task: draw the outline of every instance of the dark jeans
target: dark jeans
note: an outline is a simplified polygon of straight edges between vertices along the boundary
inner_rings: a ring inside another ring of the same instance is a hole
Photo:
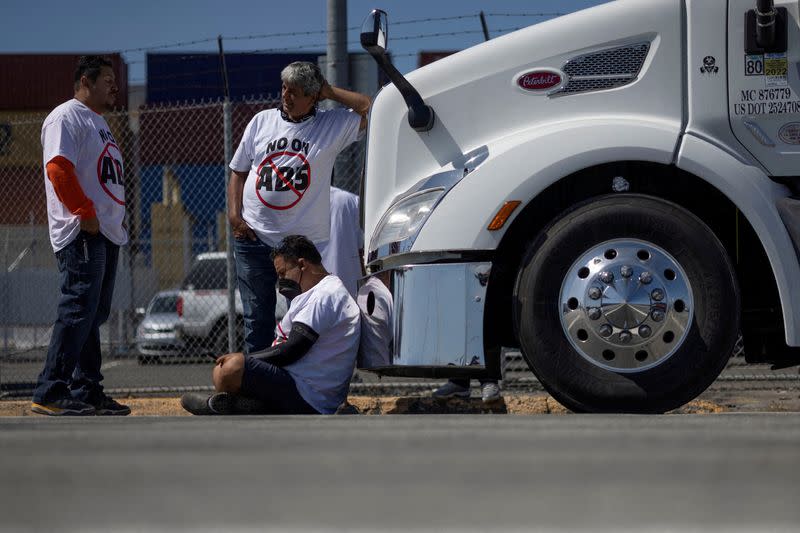
[[[70,396],[83,402],[96,403],[102,394],[101,353],[99,328],[107,319],[110,312],[117,267],[119,247],[100,234],[92,236],[82,231],[70,244],[56,253],[61,280],[61,295],[44,368],[39,376],[33,400],[38,403],[47,403]]]
[[[259,240],[252,241],[236,239],[234,245],[236,269],[240,293],[242,300],[244,320],[244,333],[245,353],[250,353],[269,348],[274,340],[276,296],[275,288],[277,280],[277,275],[270,255],[272,248]]]
[[[256,398],[264,402],[267,408],[268,414],[321,414],[307,403],[298,392],[294,379],[286,370],[261,360],[246,356],[245,365],[240,394],[247,397]]]

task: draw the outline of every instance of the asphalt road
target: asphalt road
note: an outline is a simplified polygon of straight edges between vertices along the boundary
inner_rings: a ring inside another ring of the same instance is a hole
[[[695,416],[438,416],[226,417],[90,419],[0,418],[0,530],[83,531],[148,530],[382,530],[386,529],[533,530],[797,530],[800,519],[800,414],[738,414]]]

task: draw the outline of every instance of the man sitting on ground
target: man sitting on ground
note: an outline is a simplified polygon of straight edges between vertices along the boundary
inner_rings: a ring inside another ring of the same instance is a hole
[[[196,415],[258,413],[271,414],[332,414],[345,401],[355,364],[360,335],[360,315],[358,306],[340,280],[326,271],[322,265],[320,255],[313,243],[303,236],[291,235],[283,239],[270,253],[278,276],[278,291],[290,300],[290,307],[278,327],[281,334],[272,347],[246,356],[241,353],[226,354],[218,358],[213,373],[213,382],[217,392],[211,395],[188,393],[183,396],[181,403],[186,410]]]

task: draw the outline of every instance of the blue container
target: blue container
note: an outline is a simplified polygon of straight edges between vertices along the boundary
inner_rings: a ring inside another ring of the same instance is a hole
[[[218,216],[226,211],[225,200],[225,165],[203,165],[179,164],[169,166],[180,184],[180,200],[189,217],[191,227],[192,255],[215,250],[219,238]],[[140,250],[149,261],[150,251],[150,240],[152,236],[151,219],[151,206],[155,203],[161,203],[163,199],[163,189],[162,185],[164,165],[150,165],[142,168],[140,198],[141,226],[139,230]]]
[[[224,86],[221,62],[218,54],[202,53],[147,53],[147,104],[154,104],[198,100],[220,99],[224,97]],[[280,95],[280,72],[288,64],[294,61],[306,61],[316,63],[321,52],[307,53],[266,54],[250,53],[225,53],[231,100],[239,100],[253,97],[260,98]]]

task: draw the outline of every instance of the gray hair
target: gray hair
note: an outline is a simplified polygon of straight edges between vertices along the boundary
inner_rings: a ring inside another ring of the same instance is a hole
[[[308,62],[297,61],[289,64],[281,71],[281,81],[286,84],[299,86],[303,91],[305,96],[316,95],[321,89],[325,80],[320,69],[316,64]]]

